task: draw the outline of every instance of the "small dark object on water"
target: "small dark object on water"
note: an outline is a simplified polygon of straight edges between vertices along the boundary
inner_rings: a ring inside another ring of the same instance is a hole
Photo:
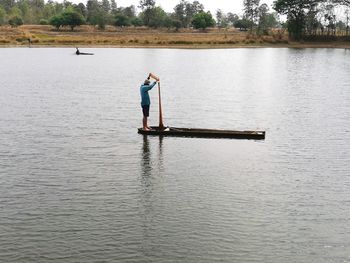
[[[143,135],[166,136],[187,137],[210,138],[225,138],[244,139],[265,140],[265,131],[242,131],[226,130],[208,129],[186,128],[164,127],[166,128],[161,129],[158,127],[152,127],[151,126],[152,130],[144,130],[141,128],[138,129],[138,133]]]
[[[88,53],[80,52],[78,48],[76,48],[76,55],[95,55],[92,53]]]

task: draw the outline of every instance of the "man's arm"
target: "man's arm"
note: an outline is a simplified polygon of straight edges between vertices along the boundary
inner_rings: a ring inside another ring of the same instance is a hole
[[[152,89],[156,84],[157,82],[156,81],[146,87],[145,88],[146,91],[148,91]]]

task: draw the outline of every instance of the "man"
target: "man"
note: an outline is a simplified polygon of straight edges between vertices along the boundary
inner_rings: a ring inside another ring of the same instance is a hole
[[[141,104],[143,115],[143,129],[147,131],[151,130],[147,123],[147,119],[149,116],[150,104],[150,98],[148,92],[149,91],[156,85],[157,81],[156,81],[151,84],[150,81],[151,73],[146,80],[145,79],[143,86],[142,84],[140,88],[141,100]]]

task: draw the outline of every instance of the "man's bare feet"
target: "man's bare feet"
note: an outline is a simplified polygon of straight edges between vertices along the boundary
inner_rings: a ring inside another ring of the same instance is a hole
[[[146,131],[150,131],[151,129],[147,127],[144,127],[143,130]]]

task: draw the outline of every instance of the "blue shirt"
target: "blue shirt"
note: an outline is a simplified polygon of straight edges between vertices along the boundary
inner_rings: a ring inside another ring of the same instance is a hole
[[[148,92],[150,90],[156,85],[156,82],[153,83],[149,85],[141,85],[140,89],[141,99],[141,104],[142,106],[149,105],[151,104],[150,99]]]

